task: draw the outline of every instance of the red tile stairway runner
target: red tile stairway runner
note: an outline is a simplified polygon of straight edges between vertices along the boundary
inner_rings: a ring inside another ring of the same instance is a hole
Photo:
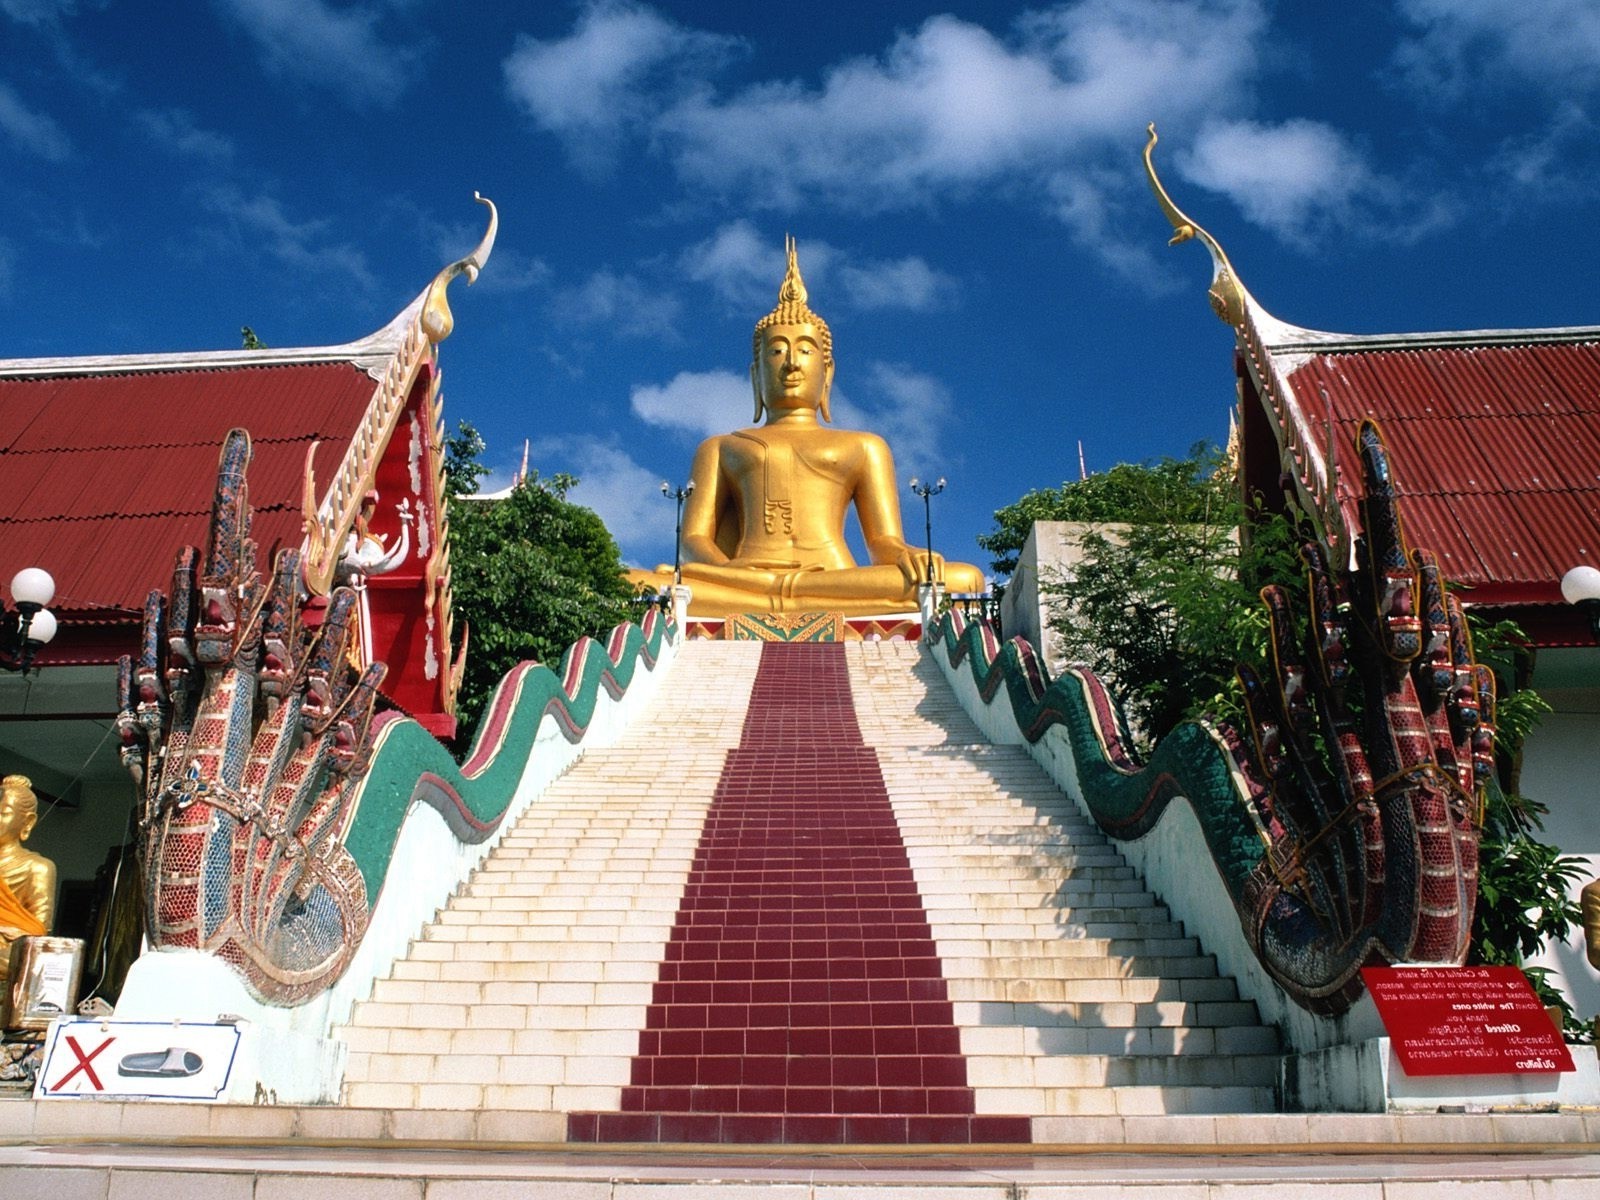
[[[691,1142],[821,1144],[1028,1142],[1031,1122],[1024,1116],[977,1116],[940,963],[875,754],[861,742],[842,644],[766,644],[739,746],[730,751],[704,826],[619,1113],[572,1113],[568,1133],[572,1141]]]

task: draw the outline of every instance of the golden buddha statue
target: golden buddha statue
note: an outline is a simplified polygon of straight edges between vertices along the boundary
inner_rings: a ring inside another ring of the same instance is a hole
[[[934,581],[960,593],[986,590],[980,570],[909,546],[903,535],[892,455],[884,439],[872,433],[826,428],[834,369],[831,330],[811,309],[792,238],[787,241],[788,263],[777,306],[755,325],[751,374],[758,425],[704,440],[695,455],[682,529],[682,576],[693,592],[689,610],[696,616],[716,617],[755,612],[832,612],[852,616],[898,613],[917,609],[917,586]],[[844,521],[853,503],[871,562],[857,565],[844,538]],[[631,571],[630,580],[659,590],[673,583],[672,568],[663,565],[654,572]]]
[[[0,781],[0,983],[9,978],[10,946],[18,937],[47,935],[53,923],[56,883],[56,867],[50,859],[26,849],[23,845],[37,821],[37,800],[28,777],[10,774]]]

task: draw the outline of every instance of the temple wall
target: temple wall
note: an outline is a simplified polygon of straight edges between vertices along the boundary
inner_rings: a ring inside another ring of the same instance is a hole
[[[1566,853],[1585,859],[1587,870],[1571,889],[1575,902],[1582,885],[1600,876],[1600,650],[1541,650],[1532,684],[1555,711],[1545,715],[1526,743],[1520,783],[1522,793],[1550,807],[1542,836]],[[1589,1020],[1600,1016],[1600,973],[1587,962],[1583,933],[1579,928],[1564,942],[1531,959],[1528,965],[1546,967],[1555,972],[1578,1016]]]

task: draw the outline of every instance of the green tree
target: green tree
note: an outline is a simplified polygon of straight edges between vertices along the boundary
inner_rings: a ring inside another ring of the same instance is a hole
[[[986,544],[993,550],[1020,543],[1012,528],[1027,511],[1042,513],[1032,518],[1111,524],[1113,529],[1091,532],[1082,539],[1083,559],[1070,574],[1042,578],[1040,589],[1053,613],[1049,621],[1065,658],[1087,664],[1113,684],[1145,737],[1156,741],[1186,716],[1234,716],[1240,710],[1234,675],[1238,663],[1261,664],[1266,656],[1266,618],[1256,593],[1265,582],[1297,577],[1292,528],[1285,517],[1257,514],[1246,538],[1239,535],[1246,513],[1232,471],[1221,452],[1200,443],[1184,458],[1139,465],[1126,464],[1052,492],[1036,492],[995,515],[999,528]]]
[[[1479,856],[1479,886],[1469,963],[1518,966],[1548,943],[1564,939],[1582,918],[1572,892],[1582,876],[1583,862],[1540,840],[1546,806],[1519,793],[1522,743],[1550,706],[1527,685],[1532,673],[1532,656],[1522,630],[1507,620],[1488,625],[1469,616],[1475,656],[1495,672],[1498,695],[1495,714],[1497,787],[1489,789]],[[1588,1039],[1593,1030],[1578,1021],[1566,998],[1541,967],[1524,970],[1544,1004],[1561,1008],[1570,1037]]]
[[[615,540],[595,513],[565,499],[577,479],[560,473],[544,480],[534,473],[501,499],[472,499],[472,493],[459,494],[450,509],[452,584],[456,610],[471,628],[466,667],[457,703],[462,730],[472,731],[492,691],[506,672],[521,661],[532,659],[556,667],[568,647],[582,636],[598,636],[637,615]],[[468,425],[458,449],[467,456],[449,473],[453,481],[469,480],[474,492],[483,470],[476,460],[483,442]]]
[[[1141,519],[1139,514],[1159,514],[1182,522],[1207,521],[1217,498],[1210,489],[1195,485],[1203,464],[1220,461],[1215,451],[1202,442],[1191,449],[1189,457],[1142,464],[1122,464],[1082,480],[1063,483],[1060,488],[1030,491],[1016,502],[994,512],[996,528],[976,541],[994,556],[991,565],[1000,576],[1012,575],[1030,529],[1035,521],[1128,522]]]
[[[480,433],[469,422],[459,421],[455,434],[446,437],[444,447],[444,468],[450,493],[455,496],[474,495],[478,492],[481,480],[491,472],[481,463],[481,456],[485,449],[485,443]]]

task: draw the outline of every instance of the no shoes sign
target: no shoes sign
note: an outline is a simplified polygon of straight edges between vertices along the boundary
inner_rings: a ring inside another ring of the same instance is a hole
[[[124,1098],[214,1100],[224,1093],[239,1049],[241,1034],[237,1025],[83,1020],[58,1020],[50,1026],[34,1093],[36,1098]]]

